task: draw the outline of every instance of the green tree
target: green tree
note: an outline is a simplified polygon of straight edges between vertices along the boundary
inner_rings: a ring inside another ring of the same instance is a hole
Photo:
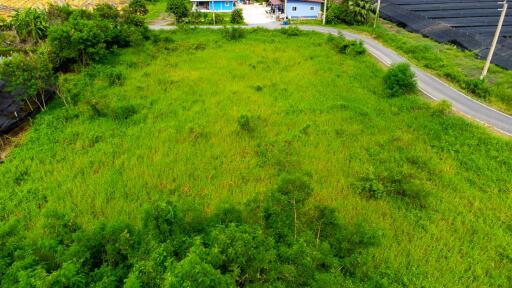
[[[194,287],[199,288],[234,287],[234,281],[228,276],[223,275],[211,265],[204,262],[196,253],[190,253],[185,259],[173,265],[167,275],[167,279],[164,287],[170,288]]]
[[[105,32],[110,30],[111,28],[108,22],[96,19],[86,11],[85,13],[86,17],[80,13],[73,14],[68,21],[58,26],[52,26],[49,32],[48,42],[52,54],[57,61],[56,65],[60,67],[68,66],[74,63],[80,63],[84,65],[102,58],[106,53],[106,36]]]
[[[48,18],[46,12],[43,10],[33,8],[18,10],[11,19],[11,23],[21,41],[27,41],[38,42],[46,38],[49,26]]]
[[[184,19],[189,15],[191,8],[188,0],[169,0],[167,6],[167,11],[172,14],[173,14],[176,20],[176,23],[182,23],[183,19]]]
[[[312,194],[313,190],[310,184],[301,176],[287,175],[282,177],[278,186],[269,196],[264,212],[265,216],[265,221],[267,226],[277,238],[278,241],[286,241],[290,235],[289,231],[292,231],[293,241],[297,241],[299,224],[302,210],[306,201],[307,201]]]
[[[4,80],[8,83],[8,90],[18,95],[19,100],[25,101],[32,111],[33,110],[32,101],[36,102],[43,111],[46,107],[45,100],[44,102],[46,88],[54,86],[54,76],[51,65],[46,54],[42,52],[27,56],[20,54],[15,54],[9,59],[4,60],[0,66],[0,78]]]

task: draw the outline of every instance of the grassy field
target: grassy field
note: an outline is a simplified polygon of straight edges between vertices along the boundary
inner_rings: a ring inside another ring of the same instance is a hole
[[[85,227],[90,227],[100,220],[110,221],[120,219],[136,223],[143,208],[168,199],[200,206],[207,213],[223,203],[239,205],[272,189],[282,173],[296,172],[308,175],[315,191],[309,204],[322,203],[334,207],[344,222],[350,225],[364,223],[380,234],[380,244],[359,254],[353,276],[364,281],[375,279],[384,286],[441,287],[483,287],[512,286],[512,199],[512,142],[454,115],[445,115],[421,97],[385,98],[382,84],[384,68],[368,56],[355,57],[340,55],[329,46],[324,35],[311,33],[290,37],[276,31],[250,30],[245,38],[238,41],[224,40],[220,31],[186,29],[167,32],[167,42],[124,50],[102,65],[95,65],[78,74],[63,76],[63,91],[73,104],[66,108],[59,99],[52,102],[50,109],[34,118],[32,129],[0,167],[0,219],[4,222],[20,216],[36,231],[43,211],[61,210]]]

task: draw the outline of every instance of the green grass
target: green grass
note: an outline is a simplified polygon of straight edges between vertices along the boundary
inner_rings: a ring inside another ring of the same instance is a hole
[[[314,189],[311,205],[321,203],[334,207],[345,223],[365,223],[381,234],[381,244],[357,255],[355,274],[361,279],[377,279],[386,286],[463,287],[510,286],[512,282],[512,238],[510,193],[512,189],[512,142],[458,116],[440,114],[420,96],[385,98],[382,82],[384,69],[370,56],[353,57],[338,54],[326,43],[326,36],[310,32],[292,38],[275,31],[249,30],[245,39],[226,41],[220,31],[185,29],[169,32],[174,42],[154,44],[123,50],[104,64],[85,69],[82,73],[63,76],[64,91],[75,103],[67,108],[57,99],[47,111],[37,116],[25,138],[0,167],[0,220],[22,217],[37,227],[43,211],[54,209],[66,213],[87,228],[100,221],[126,220],[136,224],[143,208],[169,199],[201,206],[207,213],[221,204],[232,203],[239,205],[272,189],[282,174],[295,171],[309,175]],[[387,189],[384,194],[373,198],[359,192],[362,185],[379,181]],[[402,191],[394,186],[401,183],[413,186]]]
[[[491,65],[486,80],[490,85],[490,95],[486,96],[482,96],[466,89],[465,83],[469,81],[479,79],[484,65],[484,60],[478,59],[474,53],[469,51],[462,51],[455,46],[450,44],[442,44],[418,34],[409,32],[386,21],[382,21],[382,25],[378,26],[374,33],[373,28],[369,26],[351,26],[353,27],[341,26],[341,27],[373,35],[376,39],[399,53],[413,63],[448,81],[460,89],[464,90],[470,95],[502,111],[512,114],[512,71],[501,68],[495,65]]]
[[[169,15],[166,11],[167,5],[167,1],[157,1],[155,2],[147,3],[148,13],[145,17],[148,20],[153,20],[158,18],[163,14]]]

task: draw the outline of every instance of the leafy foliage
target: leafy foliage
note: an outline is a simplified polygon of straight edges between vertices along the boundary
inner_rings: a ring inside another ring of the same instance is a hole
[[[302,32],[299,28],[295,26],[290,26],[292,27],[284,28],[284,27],[280,29],[280,32],[285,35],[290,36],[298,36],[302,34]]]
[[[140,42],[147,34],[143,18],[130,9],[126,10],[121,14],[112,6],[106,4],[98,6],[93,12],[83,10],[73,10],[68,19],[60,25],[52,26],[49,32],[49,37],[48,42],[56,67],[62,69],[69,67],[77,63],[84,65],[100,60],[111,50],[117,47],[126,47]]]
[[[128,8],[130,12],[136,15],[143,16],[144,16],[148,13],[148,9],[146,6],[146,0],[130,0],[129,5],[128,3]]]
[[[191,9],[190,6],[189,1],[185,0],[168,0],[167,7],[167,11],[173,15],[174,15],[175,19],[176,19],[176,23],[182,23],[185,18],[189,15]]]
[[[43,10],[33,8],[18,10],[12,17],[11,22],[19,38],[23,41],[29,41],[38,42],[46,38],[49,26],[48,18],[46,12]]]
[[[235,24],[244,24],[244,20],[243,13],[242,9],[238,8],[235,8],[232,12],[231,14],[230,23]]]
[[[400,63],[392,66],[387,72],[383,79],[385,88],[389,96],[394,97],[406,95],[411,94],[415,92],[417,88],[416,83],[415,76],[411,69],[409,64],[405,63]]]
[[[363,55],[367,52],[362,41],[358,40],[349,40],[345,38],[341,33],[337,37],[333,37],[331,34],[327,39],[327,40],[339,53],[354,56]]]
[[[263,219],[257,224],[226,222],[217,225],[216,213],[207,221],[203,221],[203,216],[188,218],[182,216],[181,208],[171,201],[149,208],[143,217],[141,226],[137,227],[121,222],[100,222],[91,229],[82,228],[66,215],[52,210],[45,211],[38,241],[32,241],[22,222],[14,221],[0,226],[0,250],[1,264],[0,277],[2,285],[12,287],[22,286],[28,281],[37,281],[44,286],[101,286],[116,287],[124,284],[133,287],[149,286],[172,287],[242,287],[250,285],[275,285],[287,287],[310,286],[318,282],[334,286],[342,279],[349,277],[336,268],[348,257],[376,243],[353,241],[354,235],[347,237],[334,210],[320,205],[311,212],[304,207],[313,190],[303,178],[296,176],[286,176],[272,193],[264,209],[272,211],[272,217]],[[292,218],[292,209],[301,215],[301,233],[294,238],[283,240],[278,236],[282,231],[265,229],[265,227],[276,227],[275,219]],[[225,209],[222,214],[233,212],[239,212]],[[368,234],[355,237],[368,238]],[[242,213],[252,213],[249,208]]]
[[[21,54],[15,54],[9,59],[4,60],[0,66],[0,78],[7,82],[9,91],[18,96],[19,99],[25,101],[32,108],[31,102],[36,102],[43,110],[46,105],[44,101],[46,97],[47,88],[51,88],[54,83],[54,76],[50,62],[44,49],[41,49],[40,52],[31,55],[27,57]]]
[[[369,23],[372,18],[374,10],[372,2],[368,0],[347,0],[337,3],[333,3],[328,6],[328,10],[326,16],[326,23],[331,24],[340,24],[344,23],[349,25],[364,24]]]

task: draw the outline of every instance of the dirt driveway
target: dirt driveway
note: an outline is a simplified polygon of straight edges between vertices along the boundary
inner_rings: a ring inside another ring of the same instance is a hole
[[[271,17],[267,15],[265,11],[269,9],[269,8],[264,5],[255,4],[251,4],[249,5],[242,5],[238,6],[243,10],[243,15],[246,23],[249,24],[264,24],[274,22],[274,21]]]

